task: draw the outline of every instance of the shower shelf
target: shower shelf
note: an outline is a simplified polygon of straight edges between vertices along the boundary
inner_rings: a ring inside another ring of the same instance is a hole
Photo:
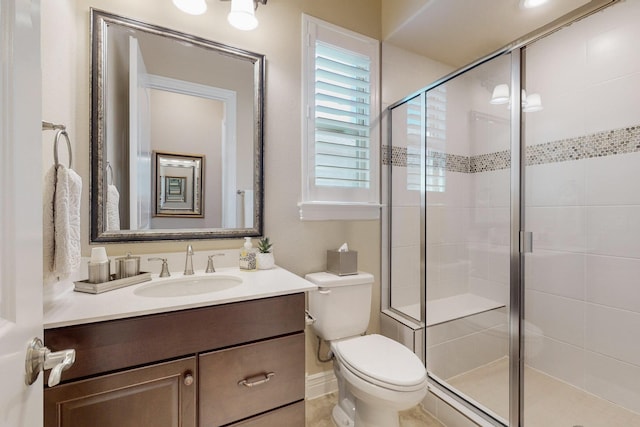
[[[498,302],[493,300],[469,293],[449,297],[427,301],[426,314],[426,325],[427,327],[466,317],[503,307],[506,307],[504,303]]]

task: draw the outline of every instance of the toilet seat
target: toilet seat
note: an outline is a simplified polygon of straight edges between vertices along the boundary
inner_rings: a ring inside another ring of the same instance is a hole
[[[426,387],[426,370],[420,359],[404,345],[381,335],[373,334],[351,338],[332,343],[331,347],[335,356],[342,364],[348,370],[365,381],[389,389],[399,391],[415,391]]]

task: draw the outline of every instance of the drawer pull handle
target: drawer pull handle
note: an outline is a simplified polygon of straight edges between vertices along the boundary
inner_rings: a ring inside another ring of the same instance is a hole
[[[274,372],[270,372],[243,379],[237,383],[240,385],[251,388],[252,387],[267,383],[275,374]]]

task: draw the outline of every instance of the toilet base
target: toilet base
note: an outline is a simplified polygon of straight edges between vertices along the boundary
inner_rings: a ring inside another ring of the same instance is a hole
[[[332,412],[332,417],[335,424],[340,427],[399,427],[399,414],[393,410],[383,409],[382,410],[378,407],[366,404],[362,401],[356,400],[355,420],[347,414],[340,404],[334,406]],[[343,404],[348,403],[343,401]]]
[[[378,405],[370,405],[361,400],[357,399],[356,402],[355,423],[355,427],[400,427],[399,420],[399,414],[397,411]]]
[[[334,422],[337,426],[352,427],[355,425],[354,420],[350,418],[339,404],[336,404],[333,408],[332,413],[332,417]]]

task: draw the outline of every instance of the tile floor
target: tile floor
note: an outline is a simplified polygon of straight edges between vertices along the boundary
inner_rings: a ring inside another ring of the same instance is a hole
[[[575,426],[594,427],[621,427],[640,426],[640,415],[570,385],[534,369],[525,367],[525,422],[528,427],[571,427]],[[504,358],[492,363],[449,379],[449,383],[471,398],[486,406],[505,419],[508,417],[508,359]],[[331,411],[336,402],[337,394],[332,393],[306,402],[307,427],[335,427],[331,417]],[[400,422],[401,427],[443,427],[445,426],[418,406],[410,410],[401,413]]]
[[[574,426],[595,427],[621,427],[640,426],[640,414],[629,411],[620,406],[583,391],[534,369],[525,367],[525,424],[529,427],[570,427]],[[508,359],[504,358],[492,363],[449,379],[449,383],[468,396],[483,404],[504,418],[508,417]]]
[[[335,423],[332,421],[331,412],[333,407],[336,403],[337,397],[337,393],[333,393],[306,401],[306,427],[335,427]],[[407,411],[403,411],[400,416],[400,427],[442,427],[444,426],[432,417],[419,406]]]

